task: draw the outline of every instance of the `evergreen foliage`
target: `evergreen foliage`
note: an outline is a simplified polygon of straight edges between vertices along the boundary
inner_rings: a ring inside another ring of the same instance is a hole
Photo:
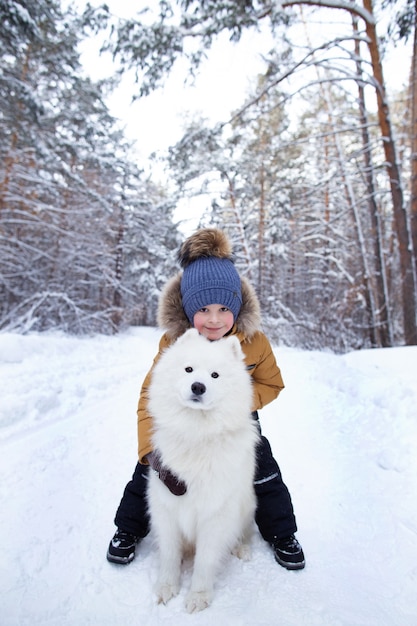
[[[172,267],[165,249],[176,248],[177,242],[171,220],[172,206],[158,189],[147,180],[131,159],[129,147],[103,102],[104,83],[95,84],[83,76],[77,46],[86,22],[72,12],[62,13],[59,3],[52,0],[19,2],[10,0],[2,3],[1,39],[4,43],[1,54],[0,103],[2,122],[0,129],[0,234],[1,248],[0,273],[0,327],[4,329],[41,330],[53,327],[73,332],[113,332],[125,324],[155,324],[156,293]]]

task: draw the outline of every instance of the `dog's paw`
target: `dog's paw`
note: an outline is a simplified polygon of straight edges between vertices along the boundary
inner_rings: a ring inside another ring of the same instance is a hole
[[[234,549],[232,550],[232,554],[238,558],[244,561],[248,561],[251,559],[252,553],[250,545],[246,543],[243,543],[236,545]]]
[[[212,593],[208,591],[190,591],[187,596],[185,605],[188,613],[195,613],[205,609],[211,604],[212,598]]]
[[[167,604],[169,600],[178,595],[179,591],[179,584],[172,584],[164,582],[157,585],[155,590],[157,598],[157,603],[159,604],[164,603],[162,604]]]

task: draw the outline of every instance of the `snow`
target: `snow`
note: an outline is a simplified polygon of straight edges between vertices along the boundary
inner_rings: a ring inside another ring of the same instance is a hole
[[[417,346],[355,352],[341,355],[284,348],[274,349],[287,386],[279,398],[260,413],[263,431],[269,438],[293,498],[299,529],[297,536],[306,552],[306,569],[291,573],[277,565],[268,546],[255,534],[252,560],[245,563],[231,556],[219,576],[213,605],[195,616],[186,614],[183,605],[190,572],[187,568],[180,596],[165,606],[155,604],[152,587],[156,577],[157,553],[151,535],[140,546],[137,559],[128,566],[110,565],[104,556],[114,530],[113,517],[124,487],[133,471],[136,460],[136,405],[141,382],[155,354],[160,333],[156,329],[139,328],[114,337],[76,338],[57,333],[21,335],[0,333],[0,489],[2,556],[0,562],[1,626],[117,626],[136,625],[299,626],[410,626],[417,623],[417,384]]]

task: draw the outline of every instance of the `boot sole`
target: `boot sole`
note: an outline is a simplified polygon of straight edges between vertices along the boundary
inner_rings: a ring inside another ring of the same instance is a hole
[[[125,557],[121,556],[113,555],[109,552],[108,551],[106,557],[108,561],[112,563],[126,565],[132,562],[135,557],[135,553],[134,552]]]
[[[281,559],[276,555],[274,555],[276,560],[280,565],[288,570],[300,570],[305,568],[305,561],[297,562],[287,562]]]

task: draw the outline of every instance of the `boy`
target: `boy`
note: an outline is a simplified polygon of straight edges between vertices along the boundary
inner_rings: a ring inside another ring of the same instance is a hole
[[[179,260],[183,271],[168,282],[161,296],[158,313],[158,324],[165,329],[154,364],[158,359],[161,352],[189,328],[194,327],[207,338],[214,341],[229,334],[235,334],[240,341],[248,370],[252,374],[254,395],[253,418],[258,420],[258,410],[276,398],[284,386],[270,343],[260,329],[260,316],[259,303],[253,288],[247,280],[239,275],[232,261],[232,250],[230,242],[224,233],[217,229],[210,228],[197,231],[184,242],[180,249]],[[131,481],[127,485],[115,517],[115,523],[118,529],[108,546],[107,559],[114,563],[128,564],[135,556],[136,546],[149,531],[149,520],[146,504],[146,489],[149,466],[158,473],[160,478],[177,498],[185,493],[187,486],[166,467],[162,466],[161,460],[151,445],[152,419],[147,410],[147,392],[152,372],[152,368],[143,382],[137,411],[138,417],[139,460]],[[272,453],[268,440],[262,434],[257,453],[257,469],[254,485],[257,501],[255,520],[262,536],[271,546],[278,563],[289,570],[303,569],[305,565],[304,553],[294,534],[297,529],[291,498]]]

